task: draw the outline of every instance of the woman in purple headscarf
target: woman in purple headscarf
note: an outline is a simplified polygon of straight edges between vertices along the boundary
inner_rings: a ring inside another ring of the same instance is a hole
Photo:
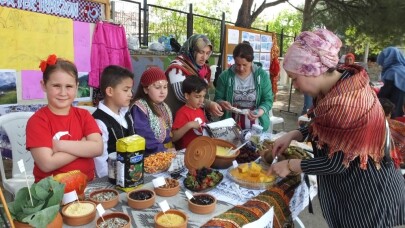
[[[404,102],[405,94],[405,60],[404,56],[400,51],[400,50],[394,47],[387,47],[378,55],[377,59],[377,63],[382,66],[382,70],[381,77],[384,85],[378,93],[378,97],[383,98],[388,98],[395,105],[395,109],[392,113],[391,118],[399,117],[404,115],[402,107]]]
[[[284,68],[291,79],[295,88],[314,97],[314,104],[307,114],[312,119],[308,126],[289,132],[275,141],[273,148],[273,157],[285,151],[292,140],[302,141],[307,138],[312,142],[314,157],[306,160],[296,159],[289,159],[275,163],[269,169],[269,173],[284,177],[292,173],[297,174],[301,173],[317,175],[319,191],[319,200],[324,217],[329,227],[381,228],[405,225],[405,182],[398,168],[400,159],[394,148],[390,147],[388,134],[389,130],[381,104],[369,84],[369,78],[364,68],[358,65],[350,65],[343,68],[336,68],[338,61],[338,53],[342,44],[338,37],[330,31],[323,29],[319,29],[313,32],[304,32],[300,34],[287,52],[284,59]]]

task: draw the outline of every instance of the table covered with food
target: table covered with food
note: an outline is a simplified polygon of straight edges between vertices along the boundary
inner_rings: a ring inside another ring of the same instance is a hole
[[[235,152],[236,146],[226,141],[207,137],[200,137],[189,144],[188,149],[175,152],[159,153],[144,159],[143,183],[135,188],[117,190],[116,186],[107,178],[97,179],[89,183],[85,191],[86,199],[97,204],[102,203],[105,209],[105,220],[112,212],[123,212],[116,215],[121,219],[108,221],[106,223],[127,222],[133,227],[168,227],[169,223],[183,223],[184,227],[243,227],[250,223],[261,226],[276,227],[282,227],[286,224],[291,223],[308,204],[310,199],[316,195],[317,189],[316,183],[309,187],[303,180],[303,175],[291,176],[282,179],[274,176],[267,176],[266,171],[273,158],[260,156],[264,150],[269,150],[272,145],[271,139],[262,138],[255,142],[250,142]],[[311,150],[308,146],[295,142],[283,155],[281,159],[298,158],[306,159],[310,156],[306,151]],[[97,214],[94,219],[80,227],[96,227],[96,221],[101,219]],[[162,204],[165,201],[171,209],[162,214]],[[156,186],[157,179],[164,181],[163,185]],[[65,223],[63,227],[75,227]]]

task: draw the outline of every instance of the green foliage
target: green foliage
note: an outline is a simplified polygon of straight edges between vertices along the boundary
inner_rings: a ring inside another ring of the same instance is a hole
[[[164,36],[173,35],[175,39],[180,40],[181,38],[186,36],[187,20],[187,16],[186,14],[153,7],[152,7],[150,11],[150,17],[149,30],[150,36],[152,41],[157,41],[160,36]],[[184,6],[183,1],[179,0],[165,1],[159,0],[155,5],[163,6],[169,8],[180,10],[187,12],[188,10],[184,8],[179,9],[179,6]],[[181,42],[178,43],[182,44]]]
[[[173,35],[176,40],[182,45],[187,39],[187,14],[183,13],[170,11],[153,7],[155,8],[151,8],[149,30],[152,41],[157,41],[160,36],[165,35]],[[213,20],[197,16],[193,16],[193,33],[196,34],[198,33],[207,35],[212,43],[215,52],[219,52],[220,38],[221,33],[220,29],[221,21]],[[207,17],[215,18],[220,20],[224,11],[226,16],[231,16],[230,8],[228,3],[218,0],[207,0],[204,4],[200,4],[200,2],[194,1],[188,1],[193,4],[193,13]],[[158,0],[156,5],[178,10],[185,12],[189,12],[189,4],[184,4],[184,0],[176,0],[166,1]]]
[[[295,36],[299,34],[301,29],[302,23],[302,13],[301,13],[297,11],[286,10],[282,10],[274,20],[269,22],[268,25],[270,31],[273,31],[279,34],[283,31],[284,36],[283,41],[283,52],[282,54],[284,55],[288,47],[293,43],[294,39]],[[279,47],[281,47],[281,41],[280,37],[278,37]]]
[[[32,206],[27,186],[21,189],[17,193],[14,201],[9,204],[9,209],[12,216],[16,220],[21,222],[28,223],[34,227],[44,227],[48,224],[54,219],[58,212],[60,208],[60,203],[63,197],[65,185],[55,181],[52,177],[48,177],[43,179],[37,183],[34,183],[30,188],[32,199],[33,204]]]
[[[339,1],[327,0],[317,1],[316,7],[309,13],[312,19],[309,26],[311,28],[324,26],[330,30],[342,36],[345,41],[346,45],[353,45],[352,49],[356,50],[356,52],[363,52],[362,48],[368,43],[370,43],[370,48],[373,53],[381,51],[381,48],[391,45],[398,45],[403,44],[405,35],[405,26],[403,26],[403,13],[405,9],[405,2],[402,0],[367,0],[359,1],[345,0]],[[315,0],[310,0],[311,4],[315,4]]]
[[[344,38],[342,40],[346,46],[347,46],[351,49],[346,52],[352,52],[357,55],[361,55],[363,54],[367,44],[369,44],[369,55],[374,56],[378,55],[385,47],[399,45],[393,41],[395,40],[391,35],[387,34],[386,37],[376,38],[377,37],[372,37],[360,31],[354,27],[350,27],[346,29]],[[360,61],[362,60],[357,58],[356,61]]]
[[[16,90],[11,90],[13,91],[7,91],[3,93],[5,94],[0,95],[0,104],[13,104],[17,103],[17,95]]]

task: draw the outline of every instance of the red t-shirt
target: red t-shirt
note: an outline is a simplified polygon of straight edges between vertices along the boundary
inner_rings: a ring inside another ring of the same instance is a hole
[[[172,128],[174,130],[176,130],[182,127],[186,124],[191,121],[196,121],[200,122],[200,126],[206,124],[207,122],[204,112],[201,108],[195,109],[195,110],[185,105],[183,105],[176,113],[176,114]],[[178,149],[182,149],[187,147],[190,142],[194,139],[199,136],[202,136],[202,129],[190,129],[177,143],[177,144],[180,148]]]
[[[73,107],[70,110],[69,114],[65,116],[53,114],[47,106],[37,111],[28,121],[26,131],[26,147],[28,151],[30,148],[45,147],[53,148],[53,138],[56,133],[64,131],[69,132],[69,135],[65,135],[60,138],[60,140],[76,140],[78,141],[87,136],[93,133],[102,133],[91,114],[86,110]],[[76,160],[58,169],[51,172],[43,172],[34,162],[34,167],[33,174],[35,178],[35,183],[46,177],[74,170],[79,170],[88,176],[88,180],[92,180],[94,177],[94,163],[93,158],[77,158]]]

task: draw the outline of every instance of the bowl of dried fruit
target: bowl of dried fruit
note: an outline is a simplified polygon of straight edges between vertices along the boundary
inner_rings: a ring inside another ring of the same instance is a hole
[[[96,204],[90,201],[82,201],[78,202],[74,202],[66,205],[62,208],[61,214],[62,212],[63,222],[66,224],[72,226],[78,226],[87,224],[94,220],[94,219],[96,215]]]
[[[192,198],[188,200],[188,207],[191,212],[198,214],[208,214],[214,211],[216,206],[216,198],[213,196],[209,194],[205,193],[196,193],[195,195],[194,193]]]
[[[180,188],[179,181],[175,179],[171,178],[165,178],[165,180],[166,184],[161,186],[154,189],[155,193],[160,196],[167,197],[173,196],[177,194],[179,192]]]
[[[187,227],[188,219],[187,215],[183,212],[179,210],[173,209],[169,209],[171,210],[167,210],[164,214],[162,211],[158,213],[154,216],[155,226],[155,228],[185,228]]]
[[[127,202],[130,207],[134,209],[143,209],[151,207],[155,202],[155,192],[151,190],[145,189],[136,189],[138,190],[134,190],[127,193]]]
[[[106,209],[112,208],[116,206],[118,203],[119,193],[117,190],[113,189],[101,189],[93,191],[89,194],[89,200],[95,203],[96,205],[101,204],[102,204],[103,208]]]
[[[176,153],[170,152],[157,152],[159,153],[152,154],[147,157],[145,157],[144,162],[144,169],[146,173],[155,174],[163,172],[168,170],[174,157],[176,156]]]
[[[122,227],[120,228],[130,228],[131,226],[131,220],[129,216],[128,215],[121,212],[111,212],[113,213],[108,213],[97,219],[96,223],[96,227],[99,228]]]

